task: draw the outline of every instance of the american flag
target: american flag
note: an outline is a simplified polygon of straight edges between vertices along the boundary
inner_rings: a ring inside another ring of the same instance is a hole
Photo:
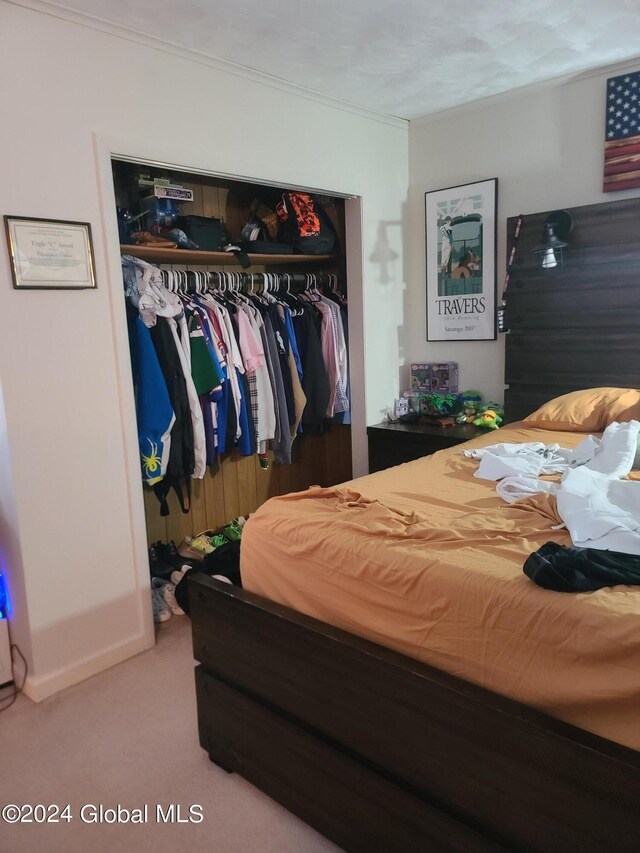
[[[605,133],[605,155],[603,191],[608,192],[640,187],[640,71],[609,78],[607,82],[607,97]]]

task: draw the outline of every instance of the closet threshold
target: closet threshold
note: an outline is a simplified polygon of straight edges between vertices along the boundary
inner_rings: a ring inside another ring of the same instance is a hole
[[[226,265],[240,266],[236,256],[230,253],[183,249],[176,249],[157,247],[150,245],[130,245],[120,244],[121,254],[130,255],[149,262],[186,265],[195,264]],[[269,266],[269,265],[314,264],[321,262],[335,260],[335,255],[270,254],[249,254],[252,265]]]

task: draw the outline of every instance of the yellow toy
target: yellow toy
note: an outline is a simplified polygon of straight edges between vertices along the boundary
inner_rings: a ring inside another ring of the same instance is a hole
[[[493,409],[485,409],[473,422],[474,425],[494,430],[499,428],[499,426],[502,421],[502,417]]]

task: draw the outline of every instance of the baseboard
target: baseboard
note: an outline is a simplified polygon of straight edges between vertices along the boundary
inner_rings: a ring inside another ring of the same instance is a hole
[[[139,634],[94,655],[81,660],[70,666],[40,677],[29,675],[26,680],[23,689],[26,696],[35,702],[39,702],[66,688],[78,683],[111,667],[153,646],[149,644],[143,634]]]

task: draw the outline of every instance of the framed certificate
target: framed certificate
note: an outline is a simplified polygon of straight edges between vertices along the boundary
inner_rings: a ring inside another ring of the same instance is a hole
[[[96,287],[90,223],[9,216],[5,215],[4,220],[12,271],[13,285],[15,289],[87,289]]]

